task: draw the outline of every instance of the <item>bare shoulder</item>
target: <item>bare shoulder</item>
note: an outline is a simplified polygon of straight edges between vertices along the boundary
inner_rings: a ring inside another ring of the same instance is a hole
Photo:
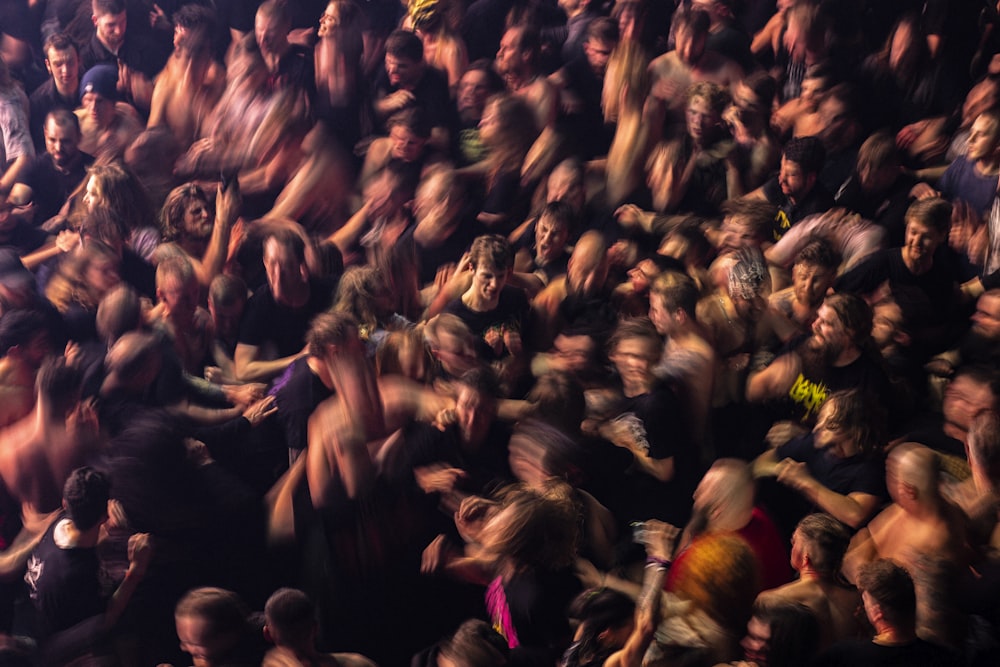
[[[339,665],[342,667],[379,667],[375,662],[360,654],[354,653],[335,653],[330,656],[335,660],[329,665]]]

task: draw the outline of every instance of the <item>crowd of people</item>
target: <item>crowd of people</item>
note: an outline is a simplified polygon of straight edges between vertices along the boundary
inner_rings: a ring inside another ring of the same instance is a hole
[[[7,665],[467,667],[997,665],[1000,653],[1000,5],[969,0],[50,0],[3,0],[0,14],[0,663]]]

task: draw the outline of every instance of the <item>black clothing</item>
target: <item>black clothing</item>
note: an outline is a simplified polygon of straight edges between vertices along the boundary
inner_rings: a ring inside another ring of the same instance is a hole
[[[523,290],[505,285],[501,292],[496,309],[485,312],[473,311],[465,305],[461,297],[452,301],[445,307],[444,311],[458,316],[469,328],[476,340],[478,355],[485,360],[499,360],[510,355],[505,345],[498,351],[484,340],[488,331],[500,329],[520,333],[525,340],[525,329],[530,311],[528,300]]]
[[[284,442],[293,456],[298,456],[308,445],[308,423],[310,415],[321,402],[334,395],[334,391],[328,388],[310,368],[307,356],[295,360],[271,385],[267,394],[274,396],[278,411],[272,420],[282,432]]]
[[[94,160],[93,156],[83,153],[66,174],[56,168],[51,155],[46,152],[39,152],[26,172],[17,181],[32,188],[34,204],[36,208],[34,220],[36,225],[40,225],[57,214],[70,195],[83,181],[87,174],[87,168],[93,164]]]
[[[304,346],[305,337],[313,317],[327,309],[331,304],[334,288],[326,281],[310,277],[309,284],[309,299],[303,307],[294,309],[276,302],[268,284],[258,289],[247,303],[240,329],[239,343],[260,348],[266,345],[273,346],[272,355],[274,359],[294,355],[301,351]]]
[[[32,139],[38,155],[42,155],[45,151],[45,146],[43,132],[44,122],[49,112],[58,109],[75,110],[79,104],[79,96],[63,97],[56,88],[54,81],[50,78],[33,92],[30,96],[30,113],[29,122]]]
[[[917,182],[912,176],[901,174],[885,193],[870,193],[862,190],[858,174],[854,172],[836,195],[835,200],[837,206],[842,206],[883,227],[886,231],[886,246],[891,247],[900,247],[904,244],[905,228],[905,213],[912,201],[910,191]]]
[[[915,639],[912,643],[895,646],[880,645],[868,640],[850,640],[836,643],[820,653],[812,662],[812,667],[857,667],[863,665],[867,667],[957,667],[963,663],[958,656],[940,647],[920,639]]]
[[[782,191],[776,175],[763,185],[763,191],[767,201],[779,209],[773,225],[773,239],[777,242],[792,225],[811,215],[828,211],[834,204],[834,198],[818,180],[811,191],[800,201],[793,203]]]
[[[416,105],[423,108],[431,127],[443,127],[452,133],[458,125],[455,108],[451,101],[450,90],[446,73],[430,66],[425,66],[420,80],[411,92],[414,96]],[[379,100],[397,91],[399,87],[390,84],[386,71],[381,67],[374,89],[374,99]]]

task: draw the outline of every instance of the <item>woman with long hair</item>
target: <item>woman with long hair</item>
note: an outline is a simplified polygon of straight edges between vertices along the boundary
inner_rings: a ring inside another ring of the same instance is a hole
[[[63,258],[46,288],[46,296],[60,312],[66,322],[69,338],[78,342],[97,339],[96,318],[98,306],[104,295],[121,282],[119,271],[121,261],[117,253],[110,247],[96,240],[88,240]]]
[[[533,112],[526,102],[516,96],[501,94],[491,98],[486,107],[480,125],[480,138],[489,152],[485,162],[485,174],[486,196],[478,220],[491,229],[506,233],[526,218],[530,197],[521,196],[521,171],[529,150],[538,136]]]

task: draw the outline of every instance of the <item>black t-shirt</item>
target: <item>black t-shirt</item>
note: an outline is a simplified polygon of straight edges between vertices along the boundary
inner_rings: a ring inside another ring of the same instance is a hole
[[[868,457],[857,455],[845,458],[840,458],[834,455],[827,449],[816,449],[813,433],[809,433],[793,439],[789,442],[777,448],[775,454],[779,460],[786,458],[806,463],[811,476],[829,489],[843,495],[860,492],[884,498],[887,496],[885,484],[885,463],[880,457]]]
[[[63,547],[57,546],[56,535],[65,530],[66,517],[62,515],[48,529],[29,559],[25,579],[42,628],[45,635],[67,629],[86,619],[103,612],[105,603],[101,597],[98,575],[99,565],[96,548]]]
[[[332,286],[324,280],[310,278],[309,285],[310,292],[308,301],[302,308],[290,308],[275,301],[269,285],[265,285],[258,289],[247,303],[239,334],[239,343],[256,347],[273,346],[273,350],[268,350],[277,358],[294,355],[301,351],[304,346],[305,336],[314,317],[328,308],[332,299]]]
[[[856,360],[844,366],[803,367],[785,396],[777,403],[784,406],[779,409],[778,419],[796,420],[808,428],[815,424],[819,410],[830,394],[842,390],[855,389],[876,400],[890,400],[888,375],[876,360],[863,352]]]
[[[913,643],[895,646],[880,645],[868,640],[850,640],[834,644],[817,656],[812,663],[812,667],[955,667],[962,664],[958,656],[938,646],[917,638]]]
[[[268,394],[274,396],[278,411],[273,419],[281,428],[288,448],[297,452],[305,449],[308,443],[308,424],[310,415],[321,402],[334,395],[334,391],[328,388],[310,368],[308,364],[308,358],[298,358],[271,385]]]
[[[828,211],[834,204],[834,198],[818,181],[811,191],[800,202],[793,203],[782,191],[776,175],[764,184],[763,191],[768,202],[778,207],[779,210],[775,218],[772,230],[774,241],[779,240],[790,227],[808,216]]]
[[[36,250],[46,243],[49,237],[48,233],[38,228],[32,226],[20,219],[16,224],[15,227],[5,234],[0,234],[0,246],[16,248],[20,256],[26,255]]]
[[[27,172],[19,178],[19,182],[23,183],[32,188],[34,202],[36,209],[34,221],[38,226],[57,214],[70,195],[81,183],[86,176],[88,167],[94,163],[94,157],[83,153],[67,174],[60,171],[54,165],[51,155],[44,152],[36,156]]]
[[[32,139],[36,149],[36,153],[40,155],[45,151],[43,131],[44,122],[48,113],[57,109],[75,110],[79,102],[77,96],[63,97],[55,87],[54,81],[50,78],[33,92],[30,97],[30,114],[29,121]]]
[[[466,306],[461,297],[452,301],[445,307],[444,311],[458,316],[468,327],[477,340],[477,352],[481,358],[492,361],[501,359],[511,355],[505,344],[499,352],[486,343],[485,336],[491,330],[502,328],[509,331],[521,333],[522,339],[526,339],[525,330],[529,313],[529,303],[523,290],[510,286],[504,286],[495,309],[485,312],[474,311]]]
[[[430,66],[425,66],[423,75],[412,91],[415,100],[415,104],[423,109],[432,127],[445,127],[451,134],[458,125],[455,108],[451,101],[450,90],[447,77],[442,71]],[[379,100],[397,91],[398,87],[390,84],[384,67],[379,72],[375,87],[375,99]]]
[[[475,220],[463,217],[451,234],[438,245],[433,247],[426,247],[419,244],[414,237],[415,225],[409,227],[400,239],[400,243],[414,243],[417,251],[419,285],[424,286],[434,281],[438,270],[441,266],[458,262],[465,251],[469,249],[473,240],[479,235],[479,227]]]

